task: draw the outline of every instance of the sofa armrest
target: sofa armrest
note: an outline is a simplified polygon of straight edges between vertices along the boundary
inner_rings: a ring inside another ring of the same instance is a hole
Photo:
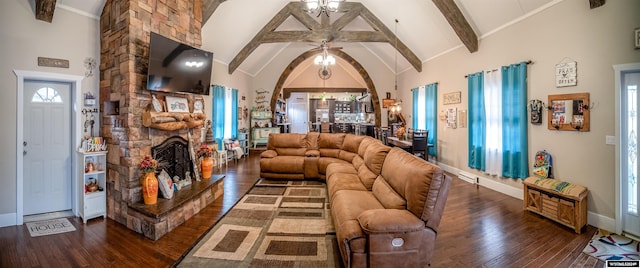
[[[274,150],[267,150],[263,152],[260,155],[261,158],[272,158],[278,156],[278,153]]]
[[[369,234],[384,233],[399,233],[419,231],[425,229],[425,223],[408,210],[392,209],[375,209],[371,210],[367,210],[361,213],[357,218],[361,227],[365,233]]]
[[[308,157],[316,157],[320,156],[320,154],[319,150],[308,150],[305,152],[305,156]]]

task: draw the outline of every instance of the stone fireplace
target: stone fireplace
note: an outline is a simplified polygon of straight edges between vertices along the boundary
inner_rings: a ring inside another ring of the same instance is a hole
[[[145,216],[131,208],[142,201],[140,181],[142,175],[139,165],[144,155],[152,155],[152,147],[159,145],[169,138],[177,136],[187,141],[189,132],[195,148],[199,148],[201,134],[199,127],[174,130],[163,130],[143,126],[143,115],[150,105],[153,92],[146,90],[150,32],[154,32],[164,36],[195,47],[201,47],[201,34],[202,4],[200,0],[107,0],[100,19],[100,43],[101,49],[100,72],[101,130],[101,134],[105,139],[108,146],[107,165],[107,213],[108,217],[152,239],[156,239],[172,229],[173,225],[182,223],[222,193],[210,192],[204,200],[199,196],[186,201],[177,208],[177,215],[155,215],[155,217],[173,218],[169,223],[161,223],[145,220]],[[188,99],[190,105],[194,104],[192,95],[180,95]],[[163,98],[164,94],[156,94],[159,99]]]

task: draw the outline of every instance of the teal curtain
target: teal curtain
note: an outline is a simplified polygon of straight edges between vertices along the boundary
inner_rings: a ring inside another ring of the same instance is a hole
[[[411,88],[412,94],[412,128],[417,130],[418,126],[418,118],[419,110],[418,112],[419,92],[419,88],[413,88],[412,90]]]
[[[478,169],[484,171],[486,166],[485,159],[485,122],[484,91],[483,93],[484,76],[483,72],[473,73],[468,75],[468,115],[469,119],[468,126],[468,166],[471,168]]]
[[[231,131],[233,139],[238,137],[238,89],[232,89],[232,123],[231,121],[232,127]]]
[[[503,152],[502,176],[512,178],[520,178],[524,179],[528,177],[528,160],[527,107],[527,65],[524,61],[520,63],[502,67],[502,134]]]
[[[428,144],[433,144],[433,147],[429,147],[429,155],[433,156],[437,156],[437,101],[438,97],[437,93],[438,83],[433,83],[425,86],[425,99],[426,117],[425,115],[426,123],[426,128],[429,132],[428,139]]]
[[[212,109],[212,129],[214,138],[218,145],[218,149],[221,150],[222,148],[222,141],[224,137],[225,99],[225,86],[215,85],[213,86]]]

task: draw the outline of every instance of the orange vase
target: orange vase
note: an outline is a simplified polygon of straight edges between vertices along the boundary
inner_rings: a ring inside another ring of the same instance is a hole
[[[201,163],[202,175],[203,179],[207,179],[211,178],[213,167],[214,166],[213,159],[210,157],[204,157]]]
[[[157,200],[158,192],[158,181],[156,177],[154,172],[147,172],[144,176],[141,181],[143,198],[145,204],[149,205],[156,204]]]

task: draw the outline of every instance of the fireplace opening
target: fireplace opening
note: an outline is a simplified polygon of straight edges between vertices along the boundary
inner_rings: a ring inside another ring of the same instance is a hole
[[[173,179],[176,175],[181,180],[187,179],[187,171],[191,179],[193,177],[194,173],[192,161],[190,157],[188,146],[188,141],[179,136],[172,136],[164,141],[160,144],[152,147],[151,151],[154,159],[158,160],[158,170],[164,169]]]

